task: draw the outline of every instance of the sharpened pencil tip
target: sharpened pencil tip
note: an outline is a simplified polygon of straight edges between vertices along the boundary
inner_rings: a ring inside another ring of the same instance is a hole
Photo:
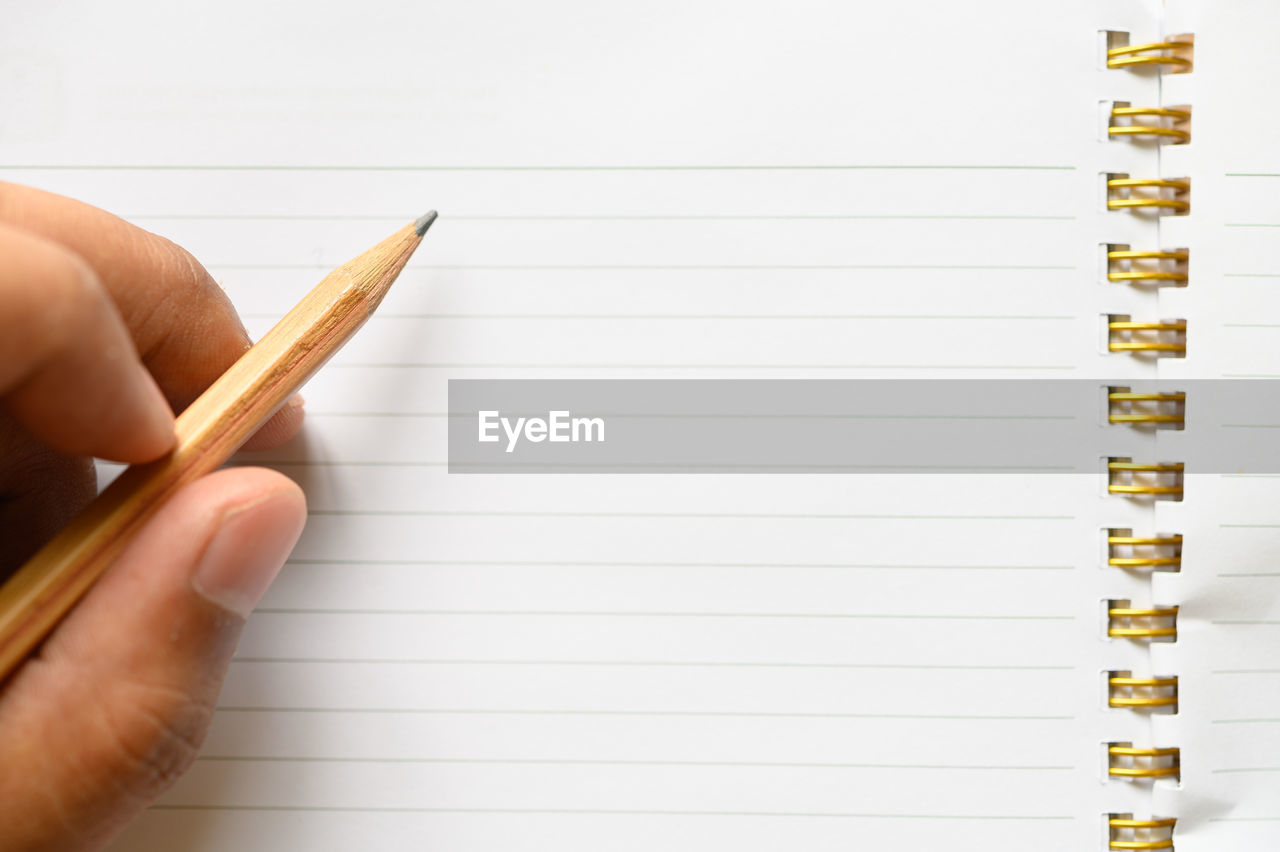
[[[431,226],[438,216],[437,211],[431,210],[426,213],[414,222],[414,227],[418,236],[422,236]]]

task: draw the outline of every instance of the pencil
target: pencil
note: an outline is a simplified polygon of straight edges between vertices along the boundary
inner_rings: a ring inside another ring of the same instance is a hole
[[[176,447],[162,459],[129,467],[77,516],[0,587],[0,683],[4,680],[36,647],[121,552],[138,529],[181,487],[219,467],[368,320],[438,215],[433,210],[329,274],[175,420]]]

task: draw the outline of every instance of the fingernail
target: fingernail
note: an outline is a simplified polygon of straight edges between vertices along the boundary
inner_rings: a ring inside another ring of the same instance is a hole
[[[288,400],[287,405],[292,408],[299,409],[305,407],[305,398],[300,394],[295,394]]]
[[[247,617],[271,584],[296,543],[305,522],[305,503],[300,493],[292,489],[283,489],[231,510],[224,515],[216,532],[206,548],[192,577],[192,585],[199,594],[221,607]]]

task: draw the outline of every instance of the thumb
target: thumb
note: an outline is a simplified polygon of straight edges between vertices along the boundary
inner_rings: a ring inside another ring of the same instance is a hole
[[[244,468],[220,471],[189,485],[163,506],[33,658],[18,669],[0,696],[0,843],[6,849],[80,849],[104,844],[187,768],[206,731],[225,670],[246,617],[271,582],[299,536],[305,519],[305,500],[295,484],[273,471]]]

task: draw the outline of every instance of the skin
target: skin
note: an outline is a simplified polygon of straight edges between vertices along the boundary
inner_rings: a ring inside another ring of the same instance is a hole
[[[295,484],[272,470],[237,468],[218,472],[191,484],[160,510],[31,659],[0,685],[0,848],[10,850],[77,850],[101,848],[186,769],[200,746],[244,619],[287,557],[305,522],[305,500]],[[229,300],[203,267],[184,249],[95,208],[58,196],[0,181],[0,580],[11,573],[94,495],[91,457],[131,463],[155,459],[173,446],[173,411],[180,411],[246,350],[250,342]],[[269,448],[288,439],[301,427],[301,401],[284,407],[251,441],[251,448]]]

